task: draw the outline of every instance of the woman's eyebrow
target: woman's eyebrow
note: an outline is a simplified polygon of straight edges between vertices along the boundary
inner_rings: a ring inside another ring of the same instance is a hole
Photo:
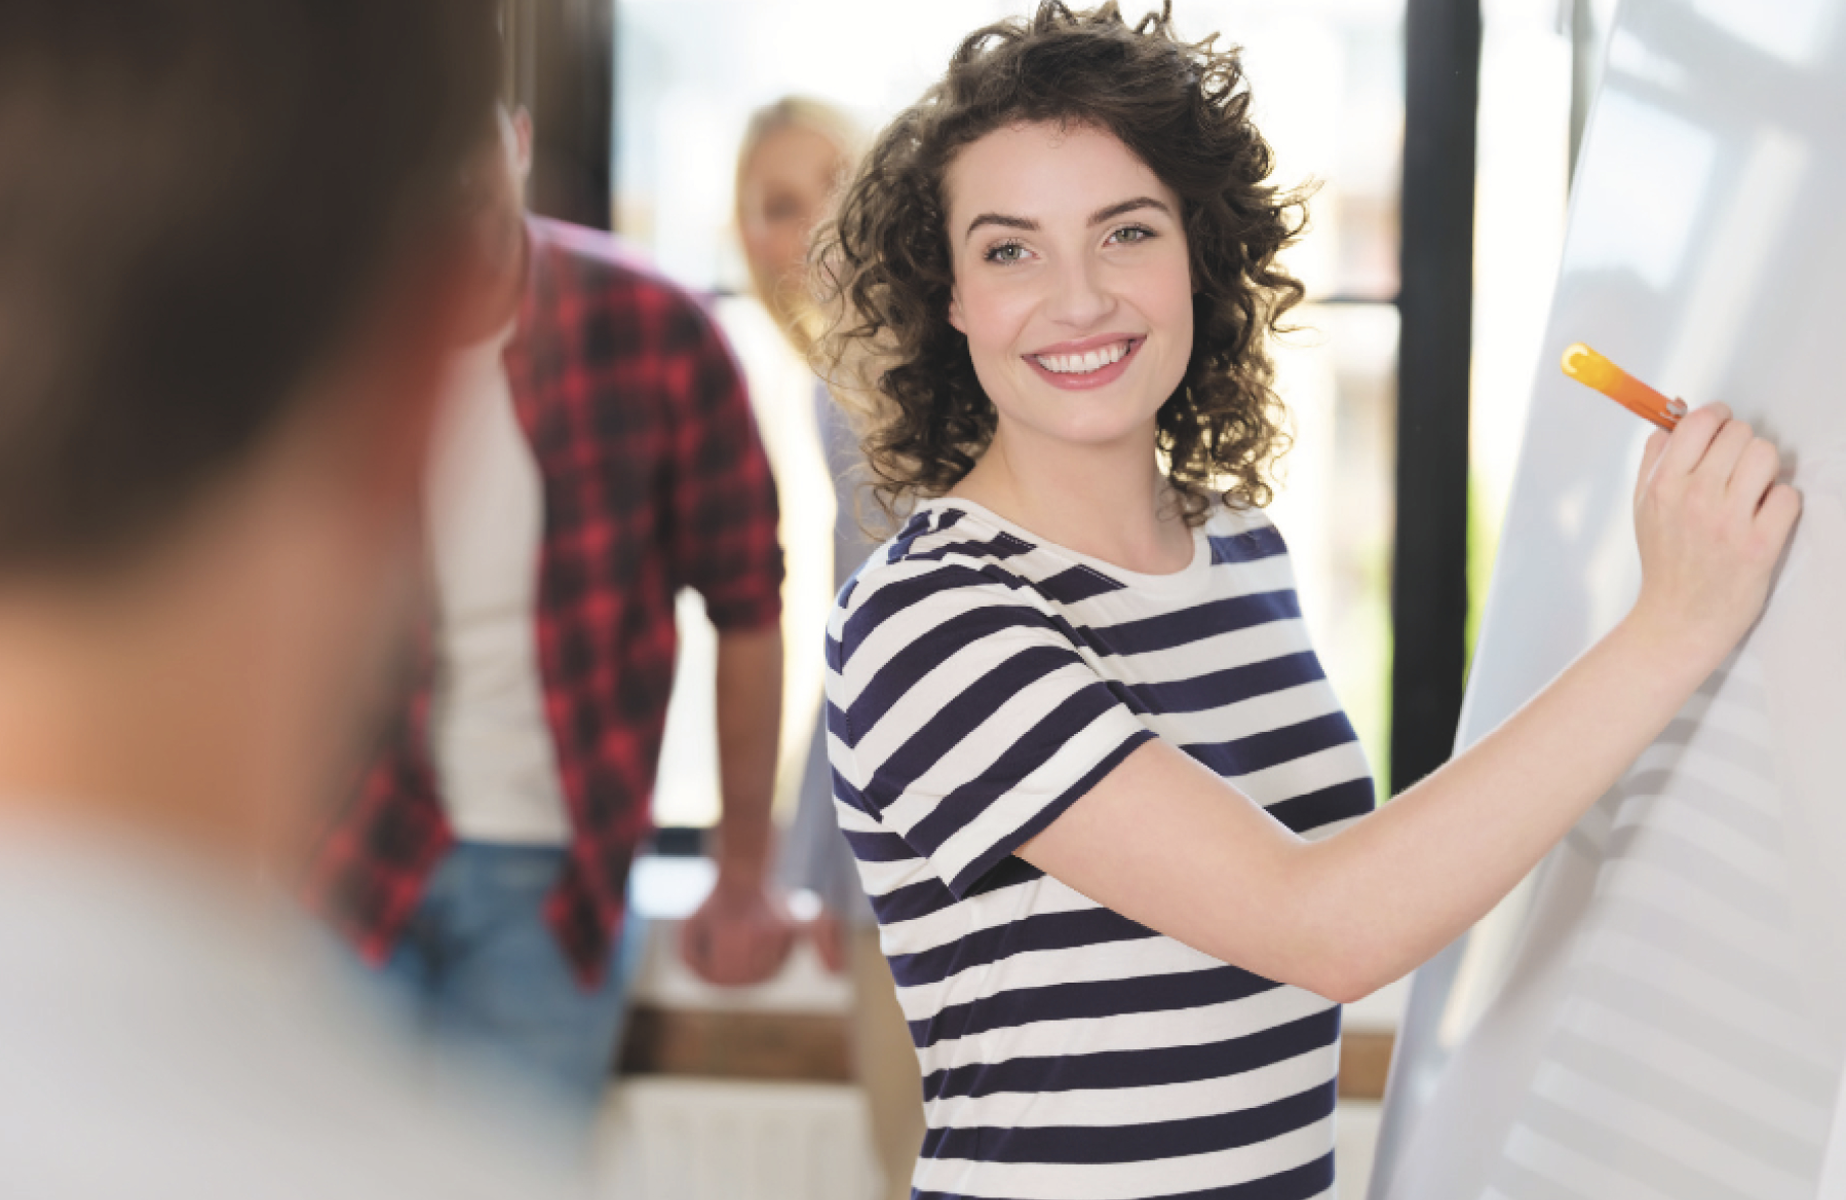
[[[1038,231],[1041,227],[1038,221],[1028,218],[989,212],[981,214],[972,220],[964,235],[964,240],[982,226],[991,225],[1030,231]]]
[[[1097,225],[1129,212],[1147,209],[1155,209],[1171,217],[1173,213],[1167,204],[1155,198],[1143,196],[1123,201],[1098,210],[1089,217],[1088,224],[1092,226]]]
[[[1099,209],[1088,218],[1087,225],[1094,226],[1129,212],[1147,209],[1157,210],[1171,217],[1173,212],[1164,202],[1152,197],[1142,196],[1122,201]],[[989,212],[980,214],[971,221],[964,235],[964,240],[983,226],[996,226],[1036,232],[1042,227],[1037,220],[1018,216]]]

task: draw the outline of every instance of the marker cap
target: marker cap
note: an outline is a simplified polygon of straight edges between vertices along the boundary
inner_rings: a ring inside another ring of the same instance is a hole
[[[1564,352],[1561,365],[1565,374],[1621,403],[1624,407],[1670,432],[1688,410],[1684,402],[1668,397],[1628,374],[1604,356],[1582,343],[1574,343]]]

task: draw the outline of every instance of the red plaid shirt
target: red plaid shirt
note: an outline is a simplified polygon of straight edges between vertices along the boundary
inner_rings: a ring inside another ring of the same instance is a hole
[[[519,420],[535,451],[544,483],[545,526],[540,558],[537,625],[540,676],[574,834],[565,871],[546,912],[582,981],[600,980],[623,918],[625,887],[632,860],[651,827],[649,805],[676,655],[674,599],[683,586],[697,589],[719,630],[762,628],[779,619],[781,566],[774,487],[736,364],[708,317],[689,296],[624,257],[607,235],[531,217],[528,284],[504,361]],[[392,738],[322,847],[309,875],[309,900],[354,941],[367,960],[384,962],[416,907],[426,880],[454,841],[438,799],[428,747],[429,673],[424,671]]]

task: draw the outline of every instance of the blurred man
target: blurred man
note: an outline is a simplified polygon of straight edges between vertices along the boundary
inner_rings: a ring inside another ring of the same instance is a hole
[[[791,940],[788,921],[765,887],[781,688],[780,557],[773,486],[740,377],[721,336],[689,297],[620,255],[607,235],[526,216],[522,202],[532,136],[524,111],[501,115],[498,138],[482,147],[470,176],[474,222],[500,303],[476,321],[475,341],[455,365],[427,501],[433,551],[427,662],[393,739],[318,859],[312,896],[439,1044],[556,1085],[585,1113],[593,1111],[609,1076],[639,935],[623,925],[628,868],[649,827],[649,804],[675,662],[674,600],[683,586],[697,589],[718,632],[717,719],[723,806],[715,891],[687,924],[681,948],[692,968],[716,984],[754,983],[777,969]]]
[[[360,716],[413,580],[422,463],[466,277],[458,182],[467,148],[490,118],[496,48],[486,7],[466,0],[7,0],[0,8],[0,1188],[5,1197],[485,1197],[559,1194],[499,1147],[499,1133],[405,1087],[389,1047],[337,1016],[338,1002],[317,988],[305,936],[265,884],[354,766]]]

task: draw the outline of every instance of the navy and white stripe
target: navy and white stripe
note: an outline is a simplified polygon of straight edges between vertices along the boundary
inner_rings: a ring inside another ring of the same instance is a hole
[[[1178,575],[1139,576],[1055,547],[963,500],[927,502],[842,592],[829,626],[828,723],[837,811],[856,856],[921,1058],[929,1131],[913,1183],[923,1199],[1126,1200],[1209,1196],[1293,1200],[1330,1195],[1339,1009],[1322,998],[1227,965],[1099,906],[1012,855],[1142,743],[1157,736],[1183,749],[1300,833],[1319,836],[1371,809],[1374,795],[1363,753],[1306,637],[1283,541],[1261,512],[1218,507],[1196,536],[1194,561]]]

